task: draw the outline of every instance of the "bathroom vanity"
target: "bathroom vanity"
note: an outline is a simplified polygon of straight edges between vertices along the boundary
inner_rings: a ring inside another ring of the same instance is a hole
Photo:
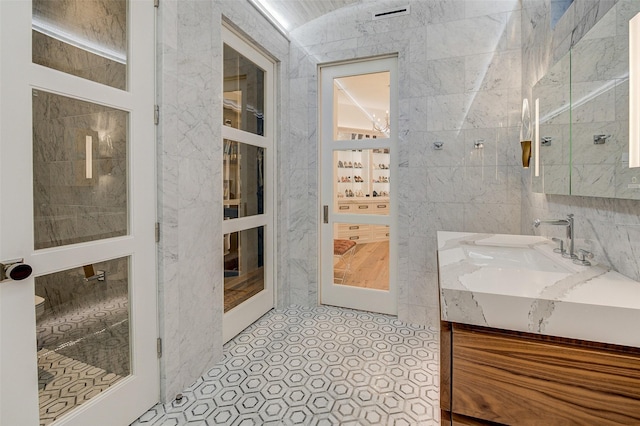
[[[438,262],[441,303],[441,372],[440,387],[442,424],[462,425],[493,424],[542,425],[575,424],[640,424],[640,283],[597,265],[585,266],[578,265],[554,252],[555,244],[547,238],[532,236],[438,232]]]

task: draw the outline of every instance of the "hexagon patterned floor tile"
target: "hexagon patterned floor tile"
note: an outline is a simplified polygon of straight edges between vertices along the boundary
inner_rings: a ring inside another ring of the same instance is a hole
[[[271,311],[225,345],[223,360],[183,393],[183,400],[166,405],[158,404],[134,422],[134,426],[186,425],[190,426],[243,425],[439,425],[438,376],[438,343],[436,330],[406,324],[390,316],[333,307],[322,306],[315,308],[293,308]]]

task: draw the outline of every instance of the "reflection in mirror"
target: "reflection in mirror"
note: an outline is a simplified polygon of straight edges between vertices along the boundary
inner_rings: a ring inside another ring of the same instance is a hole
[[[264,260],[264,226],[224,235],[223,249],[224,257],[224,313],[241,304],[265,289]]]
[[[569,53],[551,68],[546,75],[539,80],[533,88],[533,99],[539,99],[539,109],[540,113],[539,124],[540,138],[541,142],[539,154],[540,170],[538,177],[533,176],[532,191],[541,193],[567,195],[570,193],[570,157],[571,153],[570,138],[570,68],[571,58]],[[548,141],[546,144],[541,141]]]
[[[84,0],[66,1],[34,0],[32,4],[32,61],[37,64],[120,89],[126,89],[127,51],[127,0]]]
[[[389,291],[389,226],[383,225],[355,224],[351,223],[334,223],[334,284]]]
[[[36,250],[126,235],[128,231],[128,160],[127,156],[129,113],[124,111],[39,90],[32,91],[33,118],[33,185],[34,207],[34,243]]]
[[[334,140],[349,140],[379,138],[388,138],[390,133],[390,72],[383,72],[344,77],[334,79],[334,100],[335,104],[334,133]]]
[[[612,198],[640,198],[640,190],[629,184],[640,177],[640,171],[628,168],[629,112],[629,20],[640,11],[640,3],[636,0],[620,0],[572,49],[572,65],[571,69],[572,87],[572,151],[571,194]]]
[[[223,106],[223,124],[227,126],[242,130],[259,135],[264,135],[264,123],[265,71],[225,43],[224,48],[224,83]]]
[[[223,166],[223,212],[225,220],[256,215],[264,213],[265,190],[264,185],[264,167],[265,149],[260,147],[225,139],[224,143]]]
[[[40,425],[47,425],[114,385],[131,373],[129,316],[129,259],[125,257],[102,262],[46,275],[35,278],[35,298]]]
[[[381,214],[388,215],[389,211],[390,182],[392,177],[390,173],[390,148],[381,148],[379,149],[347,150],[334,150],[334,208],[336,213],[365,214]]]
[[[640,12],[640,3],[636,0],[619,0],[572,49],[570,53],[551,69],[533,88],[534,98],[539,97],[541,108],[541,139],[550,138],[550,143],[541,146],[541,158],[542,176],[533,179],[533,192],[616,198],[640,199],[640,168],[629,168],[628,150],[629,134],[629,20]],[[570,90],[564,89],[571,78]],[[569,92],[571,97],[570,108],[568,102]]]

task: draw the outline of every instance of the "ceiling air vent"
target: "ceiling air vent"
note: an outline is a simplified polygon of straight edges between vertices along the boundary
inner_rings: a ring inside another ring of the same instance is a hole
[[[372,18],[373,20],[377,20],[394,17],[404,15],[410,15],[410,9],[409,5],[405,5],[407,6],[397,7],[383,11],[373,13]]]

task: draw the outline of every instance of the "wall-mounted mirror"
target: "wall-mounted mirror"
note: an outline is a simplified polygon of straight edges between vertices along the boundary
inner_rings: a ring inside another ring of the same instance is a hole
[[[629,113],[629,20],[640,12],[640,0],[620,0],[572,49],[570,53],[556,64],[534,87],[533,96],[540,99],[540,176],[534,179],[533,191],[554,194],[640,199],[640,168],[628,169]]]

